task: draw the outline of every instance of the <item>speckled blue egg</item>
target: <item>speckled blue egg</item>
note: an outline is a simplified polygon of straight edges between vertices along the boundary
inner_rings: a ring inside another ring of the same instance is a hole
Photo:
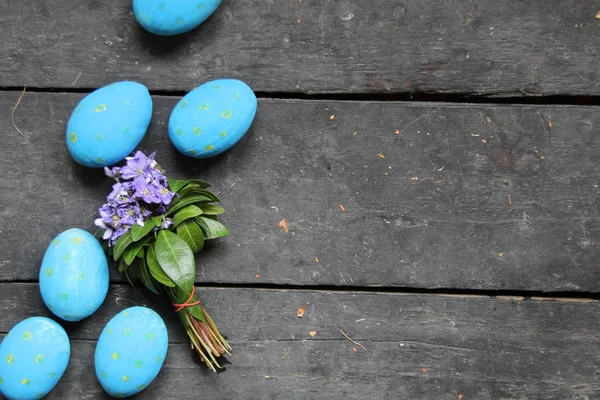
[[[97,378],[106,392],[115,397],[125,397],[133,395],[145,389],[159,373],[167,353],[168,343],[168,335],[166,327],[161,317],[151,309],[137,306],[123,310],[109,321],[102,332],[98,341],[95,354],[95,366]]]
[[[74,110],[69,120],[66,135],[66,140],[69,151],[76,162],[87,167],[102,167],[116,164],[132,153],[143,138],[146,132],[152,116],[152,100],[147,88],[137,82],[117,82],[96,90],[81,100]]]
[[[166,36],[180,34],[194,29],[207,19],[216,9],[220,4],[222,0],[133,0],[133,9],[135,17],[139,24],[145,29],[154,34]]]
[[[103,302],[107,294],[109,283],[109,273],[107,260],[103,250],[97,239],[88,232],[78,228],[74,228],[61,233],[52,241],[46,252],[42,262],[39,277],[39,282],[42,298],[49,309],[57,316],[67,321],[78,321],[87,317],[96,311]]]
[[[18,399],[22,400],[35,399],[40,399],[51,391],[61,378],[67,367],[70,355],[70,343],[66,333],[62,327],[50,319],[42,317],[32,317],[24,320],[11,329],[0,345],[0,393],[9,400]]]
[[[256,113],[257,103],[256,96],[248,85],[238,80],[230,79],[223,79],[205,83],[184,96],[174,109],[169,119],[169,135],[173,144],[182,153],[193,158],[205,158],[217,155],[226,151],[236,144],[248,130],[252,123]]]

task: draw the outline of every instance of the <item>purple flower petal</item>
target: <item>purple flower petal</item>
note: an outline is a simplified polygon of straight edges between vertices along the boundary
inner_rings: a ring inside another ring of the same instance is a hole
[[[158,194],[158,192],[155,186],[147,182],[146,176],[144,175],[136,178],[133,183],[133,186],[135,190],[135,196],[142,199],[145,202],[149,204],[154,203],[161,203],[161,200]]]
[[[104,233],[102,238],[104,239],[102,240],[106,240],[110,238],[111,238],[112,234],[113,234],[113,230],[109,228],[107,228]]]
[[[125,166],[121,169],[121,177],[127,180],[135,178],[144,174],[150,170],[153,160],[148,158],[143,152],[137,151],[133,157],[126,157],[127,162]]]
[[[170,227],[173,223],[173,220],[170,218],[164,218],[163,222],[161,224],[161,229],[166,229]]]

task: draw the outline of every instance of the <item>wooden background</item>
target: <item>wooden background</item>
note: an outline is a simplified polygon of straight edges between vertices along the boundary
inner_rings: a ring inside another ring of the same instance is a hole
[[[161,298],[127,284],[113,266],[109,297],[98,312],[78,325],[65,323],[73,348],[69,369],[48,399],[105,398],[91,367],[95,342],[105,323],[123,308],[143,304],[157,309],[169,326],[171,345],[162,373],[140,399],[525,399],[600,399],[600,301],[600,22],[594,19],[600,3],[589,0],[483,0],[479,1],[387,0],[226,0],[209,20],[189,34],[165,38],[146,33],[134,22],[130,1],[0,1],[0,138],[0,205],[0,338],[22,319],[35,315],[52,316],[41,301],[37,281],[41,258],[54,235],[74,226],[94,232],[93,221],[112,183],[101,172],[75,165],[66,148],[64,133],[72,109],[88,92],[117,80],[136,80],[152,89],[155,113],[141,149],[153,152],[172,177],[196,177],[213,183],[227,210],[224,219],[232,234],[208,246],[197,259],[199,294],[235,350],[226,371],[216,375],[195,364],[177,320]],[[243,79],[258,93],[259,105],[256,120],[245,138],[231,152],[201,162],[179,155],[167,139],[167,122],[173,106],[187,92],[205,81],[226,77]],[[14,116],[22,135],[12,126],[11,114],[24,86],[28,88]],[[340,330],[362,344],[367,351],[347,340]],[[296,316],[298,307],[307,308],[303,319]],[[277,226],[285,218],[289,233]]]

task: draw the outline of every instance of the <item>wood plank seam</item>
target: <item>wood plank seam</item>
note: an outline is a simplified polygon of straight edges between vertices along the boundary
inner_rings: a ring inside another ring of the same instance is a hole
[[[566,95],[544,95],[532,97],[504,97],[473,95],[466,93],[454,93],[450,94],[438,93],[404,92],[372,93],[358,93],[314,94],[256,91],[255,94],[258,99],[279,100],[345,101],[396,102],[430,103],[451,104],[487,104],[522,105],[593,106],[600,106],[600,96],[594,95],[587,96],[583,95],[572,96]],[[98,88],[79,88],[57,87],[48,88],[40,87],[27,87],[27,93],[41,93],[89,94]],[[171,97],[183,97],[189,91],[175,90],[171,91],[154,89],[149,91],[152,96]],[[7,92],[22,91],[24,87],[10,86],[0,86],[0,92]]]
[[[381,286],[374,287],[352,286],[327,286],[319,285],[315,286],[301,285],[259,284],[234,284],[223,282],[211,282],[209,283],[196,283],[195,287],[200,291],[204,288],[219,289],[251,289],[267,291],[319,292],[326,293],[355,293],[374,294],[378,293],[410,296],[415,294],[445,297],[491,299],[515,301],[543,301],[586,302],[600,302],[600,293],[594,292],[549,292],[527,291],[480,290],[443,288],[437,289],[424,289],[405,287]],[[38,283],[36,280],[22,280],[16,281],[0,280],[0,283],[21,284],[25,285]],[[110,282],[111,287],[119,286],[124,287],[132,287],[126,283],[114,280]],[[140,285],[133,288],[144,289]]]

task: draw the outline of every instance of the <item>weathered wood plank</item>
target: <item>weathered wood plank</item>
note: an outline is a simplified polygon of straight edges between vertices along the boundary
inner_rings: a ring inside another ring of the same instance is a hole
[[[5,34],[0,44],[0,53],[4,55],[0,68],[0,86],[15,86],[78,88],[98,87],[119,79],[136,79],[153,89],[188,90],[207,80],[223,77],[235,77],[246,81],[257,91],[317,93],[357,93],[436,92],[499,96],[552,95],[600,95],[600,24],[593,20],[599,8],[595,0],[483,0],[479,1],[381,0],[375,4],[370,0],[337,1],[321,0],[304,1],[226,0],[211,19],[190,34],[168,38],[157,37],[143,31],[133,19],[130,0],[104,2],[92,0],[82,2],[54,1],[51,5],[35,0],[25,0],[0,4],[0,24]]]
[[[600,380],[595,370],[599,362],[597,326],[600,322],[600,302],[521,301],[472,296],[464,297],[347,292],[331,292],[210,288],[199,291],[202,299],[232,343],[234,353],[224,374],[215,375],[194,364],[173,314],[163,307],[157,309],[166,319],[171,339],[171,347],[162,372],[155,383],[139,398],[158,399],[168,398],[179,399],[204,398],[301,399],[320,398],[385,399],[410,398],[456,400],[461,393],[467,399],[503,399],[542,398],[546,399],[597,398],[600,394]],[[67,373],[49,398],[102,398],[102,393],[91,368],[96,338],[107,321],[123,308],[136,304],[153,306],[158,300],[146,291],[118,285],[111,287],[109,298],[97,313],[81,323],[67,326],[73,346],[71,363]],[[33,315],[49,315],[37,294],[37,284],[4,284],[0,285],[0,305],[4,311],[0,324],[0,332],[5,332],[22,318]],[[343,337],[339,328],[366,347],[367,353]],[[307,309],[303,319],[297,317],[297,309],[302,306]],[[312,329],[317,332],[313,338],[309,333]]]
[[[149,151],[158,149],[158,159],[173,177],[198,177],[214,183],[223,200],[231,235],[206,249],[198,261],[199,282],[302,284],[306,285],[409,286],[414,287],[599,292],[600,227],[599,216],[600,136],[600,107],[555,107],[272,100],[261,101],[254,126],[237,147],[222,157],[202,162],[180,156],[169,142],[165,127],[177,97],[156,97],[154,121],[141,147]],[[1,217],[0,233],[0,280],[35,280],[47,245],[60,231],[76,226],[92,230],[96,207],[100,206],[112,183],[98,170],[85,169],[71,161],[65,145],[64,130],[71,109],[83,95],[26,93],[16,116],[23,138],[11,127],[9,111],[0,115],[0,132],[3,138],[0,189]],[[0,108],[8,111],[16,101],[18,93],[0,93]],[[276,226],[285,217],[289,234]]]

